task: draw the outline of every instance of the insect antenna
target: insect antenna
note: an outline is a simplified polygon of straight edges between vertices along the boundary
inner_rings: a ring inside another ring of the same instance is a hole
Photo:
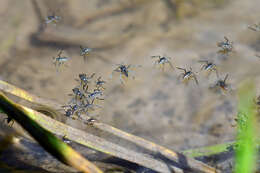
[[[215,68],[217,78],[219,78],[219,74],[217,68]]]
[[[199,85],[199,83],[196,76],[195,77],[195,73],[193,77],[197,85]]]

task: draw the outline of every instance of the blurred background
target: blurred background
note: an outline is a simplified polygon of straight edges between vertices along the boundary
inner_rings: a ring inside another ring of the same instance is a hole
[[[260,17],[259,8],[260,4],[259,0],[161,0],[78,0],[74,1],[62,0],[30,0],[26,1],[14,0],[1,0],[0,5],[0,20],[2,24],[0,28],[0,79],[8,82],[39,96],[55,100],[64,105],[72,98],[68,95],[77,84],[75,80],[80,73],[95,73],[106,81],[105,100],[100,102],[102,108],[95,112],[95,118],[103,122],[166,147],[177,151],[227,142],[235,139],[234,119],[236,114],[236,88],[242,80],[251,77],[255,79],[258,85],[260,81],[260,59],[254,55],[260,50],[260,33],[248,29],[248,25],[259,22]],[[206,59],[214,61],[218,67],[219,74],[222,79],[229,73],[227,81],[232,91],[225,93],[216,93],[209,89],[218,79],[213,72],[208,78],[201,70],[201,65],[197,60]],[[155,65],[151,57],[155,55],[159,55],[171,57],[171,62],[175,67],[192,68],[197,75],[199,86],[192,79],[187,86],[179,80],[180,70],[176,69],[165,68],[164,72]],[[143,67],[135,69],[135,79],[128,79],[123,86],[116,75],[109,78],[118,63],[141,65]],[[218,54],[217,42],[224,41],[224,36],[234,43],[234,51],[225,57]],[[70,58],[66,66],[62,66],[57,73],[52,57],[56,57],[60,49],[64,49],[63,55]],[[80,46],[93,48],[85,63],[80,54]],[[56,25],[52,23],[45,25],[45,18],[54,14],[62,18]],[[61,171],[54,163],[49,170]]]

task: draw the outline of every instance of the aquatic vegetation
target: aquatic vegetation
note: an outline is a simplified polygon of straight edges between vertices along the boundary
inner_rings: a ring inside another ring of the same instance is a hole
[[[257,155],[257,141],[256,143],[257,136],[255,132],[257,131],[256,128],[256,116],[255,116],[257,112],[255,103],[253,101],[255,97],[256,94],[255,87],[254,83],[251,81],[245,81],[240,88],[239,93],[238,114],[236,119],[237,125],[237,138],[238,144],[235,150],[236,151],[236,155],[235,172],[238,173],[251,173],[255,172],[256,167]]]

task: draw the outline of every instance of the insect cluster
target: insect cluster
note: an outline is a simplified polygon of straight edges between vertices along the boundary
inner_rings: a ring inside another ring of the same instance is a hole
[[[95,102],[104,100],[103,95],[104,95],[103,90],[104,92],[104,84],[107,83],[100,78],[102,77],[98,77],[94,82],[94,79],[95,73],[88,75],[84,73],[80,74],[79,75],[79,79],[75,80],[79,83],[79,85],[72,89],[72,94],[68,95],[72,97],[71,100],[67,103],[69,104],[62,107],[65,109],[65,115],[68,117],[78,116],[76,117],[82,119],[81,114],[85,114],[89,115],[90,112],[95,110],[97,108],[102,108]]]

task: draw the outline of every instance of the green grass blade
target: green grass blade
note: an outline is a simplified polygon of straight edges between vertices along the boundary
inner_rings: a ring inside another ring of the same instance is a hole
[[[229,147],[231,147],[236,143],[232,142],[228,142],[228,143],[219,144],[210,146],[202,147],[203,148],[198,148],[182,151],[181,153],[187,156],[191,157],[195,157],[210,156],[222,153],[227,152],[229,151]]]
[[[254,101],[253,101],[256,95],[255,86],[253,82],[251,81],[247,81],[243,83],[239,89],[238,97],[239,97],[238,109],[237,124],[238,131],[237,135],[237,139],[238,145],[236,149],[236,156],[235,160],[236,160],[235,172],[238,173],[250,173],[254,172],[256,164],[256,152],[257,154],[256,145],[256,139],[255,132],[257,132],[255,128],[256,128],[255,122],[256,108]]]

